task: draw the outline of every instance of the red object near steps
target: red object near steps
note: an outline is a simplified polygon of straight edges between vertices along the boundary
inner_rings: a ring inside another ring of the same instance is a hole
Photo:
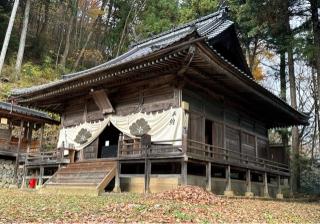
[[[29,188],[35,188],[36,186],[36,182],[38,181],[34,178],[32,178],[31,180],[30,178],[29,184]]]

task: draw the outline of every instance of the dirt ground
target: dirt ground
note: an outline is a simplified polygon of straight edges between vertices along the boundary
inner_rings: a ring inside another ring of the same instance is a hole
[[[245,199],[234,199],[219,197],[205,191],[200,188],[188,187],[178,189],[158,194],[151,194],[147,196],[138,194],[126,193],[114,194],[112,193],[97,197],[91,196],[77,196],[49,194],[40,194],[37,192],[23,191],[15,189],[0,189],[0,223],[15,222],[48,222],[61,223],[70,222],[74,223],[97,222],[111,223],[146,222],[151,223],[160,222],[162,223],[167,222],[172,223],[181,222],[188,223],[192,222],[199,223],[240,223],[248,222],[263,223],[320,223],[320,202],[277,201],[269,200]]]

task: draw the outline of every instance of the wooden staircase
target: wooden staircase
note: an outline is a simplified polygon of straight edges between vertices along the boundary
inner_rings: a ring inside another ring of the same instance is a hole
[[[43,186],[42,190],[46,192],[55,192],[62,193],[81,194],[98,195],[103,192],[105,188],[115,176],[116,170],[116,161],[110,160],[89,160],[73,163],[68,164],[67,167],[60,168]]]

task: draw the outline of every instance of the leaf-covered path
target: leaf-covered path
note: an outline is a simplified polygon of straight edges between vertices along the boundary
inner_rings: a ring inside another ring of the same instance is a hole
[[[209,199],[197,196],[199,192],[189,192],[187,188],[187,192],[182,192],[176,195],[176,192],[169,192],[165,194],[152,195],[147,197],[141,195],[125,193],[119,194],[108,194],[99,197],[81,196],[52,195],[16,190],[0,190],[0,223],[7,222],[55,222],[59,223],[66,222],[107,222],[111,223],[124,222],[194,222],[198,223],[227,222],[290,223],[316,223],[320,221],[320,203],[287,202],[241,199],[228,199],[209,195]]]

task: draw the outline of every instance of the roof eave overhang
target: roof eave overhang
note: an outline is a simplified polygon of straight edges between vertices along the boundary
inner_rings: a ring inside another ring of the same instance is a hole
[[[61,94],[66,94],[73,89],[78,89],[85,86],[89,86],[93,85],[98,84],[105,81],[123,77],[131,72],[138,71],[144,68],[155,65],[159,64],[164,63],[169,60],[176,60],[175,58],[181,57],[182,54],[187,53],[190,44],[197,43],[195,42],[203,41],[206,37],[195,37],[194,32],[189,36],[189,40],[178,43],[155,52],[142,58],[138,58],[134,60],[126,62],[104,70],[101,70],[90,73],[84,75],[71,78],[45,88],[37,90],[23,94],[12,94],[11,99],[17,102],[22,104],[27,105],[37,100],[42,99]],[[100,74],[98,78],[97,74]]]
[[[53,125],[59,125],[60,123],[60,122],[54,119],[49,118],[45,118],[33,115],[26,114],[24,113],[20,113],[13,111],[9,111],[1,109],[0,110],[0,116],[13,119],[26,121],[38,123],[45,123]]]
[[[293,126],[304,125],[309,125],[308,120],[309,120],[309,116],[305,114],[300,112],[293,108],[284,101],[259,84],[252,78],[236,67],[225,59],[217,52],[213,49],[208,46],[206,42],[198,42],[197,45],[199,49],[204,54],[211,60],[215,63],[217,63],[224,68],[223,69],[227,71],[226,75],[230,78],[242,85],[253,93],[262,98],[266,102],[274,106],[283,112],[287,114],[291,119],[296,122],[289,122],[286,124],[273,124],[268,127],[271,128],[277,128]]]

